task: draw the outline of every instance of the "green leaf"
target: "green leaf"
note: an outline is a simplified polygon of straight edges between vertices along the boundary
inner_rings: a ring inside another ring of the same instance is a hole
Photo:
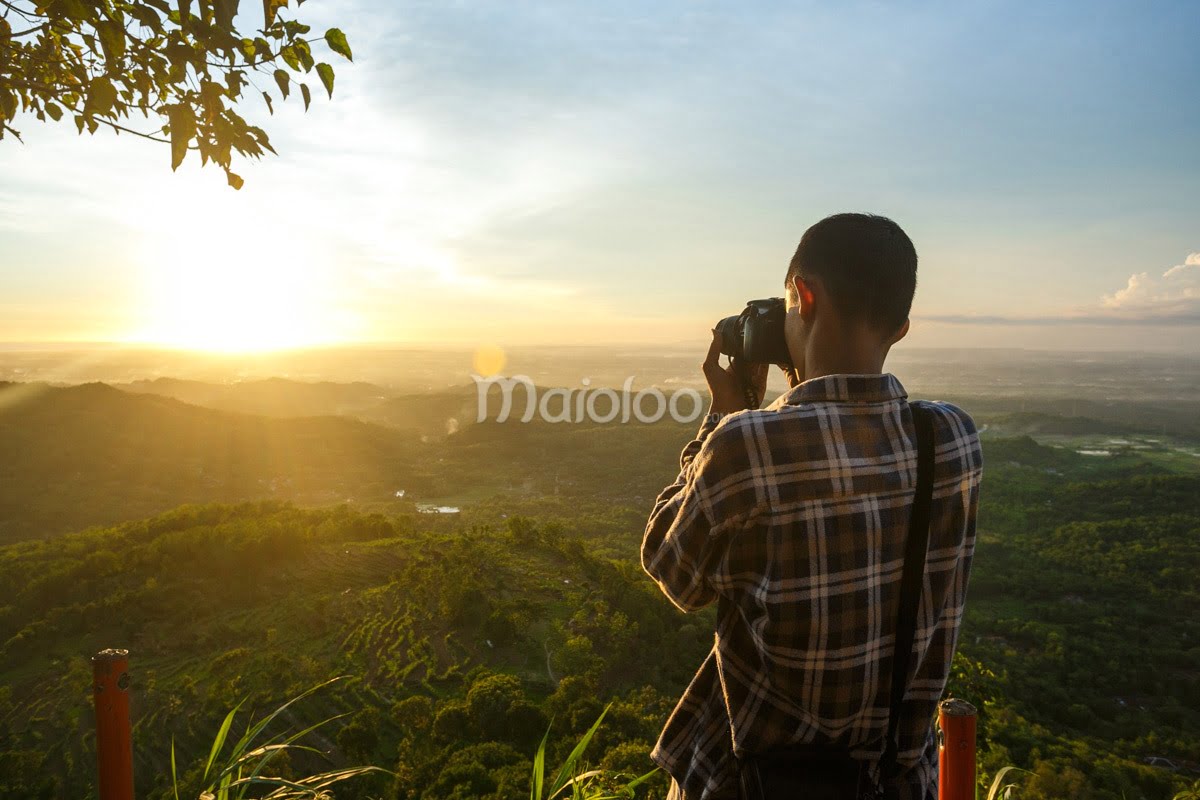
[[[282,69],[276,69],[273,74],[275,81],[279,88],[284,99],[289,96],[289,91],[290,79],[288,73]]]
[[[222,99],[225,95],[225,89],[218,84],[207,80],[200,80],[200,95],[201,103],[205,110],[205,119],[209,122],[224,109],[224,104]]]
[[[322,62],[316,65],[316,70],[330,98],[332,97],[334,82],[334,70],[329,64]]]
[[[300,59],[295,49],[292,45],[285,45],[280,51],[280,55],[289,67],[296,71],[301,70]]]
[[[240,190],[244,184],[244,180],[239,176],[227,169],[226,173],[228,184],[236,190]]]
[[[273,115],[273,107],[272,100],[269,94],[263,91],[262,95],[268,107],[269,113]]]
[[[274,154],[278,155],[269,141],[269,137],[265,131],[255,126],[247,126],[247,130],[252,134],[257,141],[259,145]]]
[[[112,21],[97,22],[96,28],[99,35],[101,46],[110,71],[115,68],[117,63],[124,55],[126,40],[125,30],[119,23]]]
[[[145,5],[138,3],[134,3],[129,9],[129,13],[143,26],[151,29],[156,32],[162,32],[162,24],[160,16],[149,5]]]
[[[305,83],[301,83],[300,86],[302,96],[304,103],[305,111],[307,111],[311,102],[311,96],[309,88]]]
[[[63,113],[61,108],[52,102],[47,101],[45,105],[45,111],[55,122],[61,119]]]
[[[325,33],[325,40],[332,51],[342,56],[351,61],[353,60],[351,50],[345,35],[340,29],[332,28]]]
[[[192,107],[187,104],[178,104],[167,107],[170,124],[172,167],[173,172],[182,162],[186,154],[190,141],[195,134],[195,117]]]
[[[301,39],[296,41],[293,46],[299,58],[299,60],[305,72],[310,72],[314,65],[314,60],[311,53],[311,49],[307,41]]]
[[[228,32],[233,32],[233,20],[238,11],[239,0],[215,0],[214,7],[215,20],[217,25]]]
[[[263,0],[264,18],[264,28],[270,28],[275,22],[276,13],[279,7],[283,7],[287,5],[287,0]]]
[[[90,83],[84,109],[85,115],[105,115],[111,112],[113,106],[117,99],[117,90],[108,78],[101,76],[96,76]]]
[[[17,95],[15,91],[0,87],[0,118],[11,120],[15,117],[17,106]]]
[[[244,73],[239,70],[232,70],[226,74],[226,81],[231,99],[237,99],[241,93],[241,88],[244,84]]]

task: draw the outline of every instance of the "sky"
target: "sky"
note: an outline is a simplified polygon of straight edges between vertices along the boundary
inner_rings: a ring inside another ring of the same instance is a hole
[[[832,212],[869,211],[895,218],[915,241],[921,262],[909,345],[1200,352],[1200,3],[847,2],[810,4],[395,2],[310,0],[297,14],[317,30],[338,25],[355,49],[353,64],[328,55],[338,72],[334,97],[327,101],[313,74],[314,106],[305,114],[295,95],[271,116],[255,97],[242,104],[243,116],[267,129],[280,156],[233,166],[246,182],[240,193],[228,188],[219,169],[199,167],[194,154],[173,174],[166,146],[105,132],[77,137],[73,125],[17,120],[25,141],[0,140],[0,341],[120,341],[229,349],[349,342],[444,342],[493,345],[704,342],[714,320],[738,312],[747,299],[780,294],[788,261],[806,227]]]

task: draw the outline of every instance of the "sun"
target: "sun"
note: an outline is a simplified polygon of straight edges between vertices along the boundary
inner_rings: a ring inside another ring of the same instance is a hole
[[[228,220],[201,236],[191,235],[185,238],[150,237],[145,246],[144,325],[131,339],[166,347],[230,353],[276,350],[335,343],[341,338],[330,301],[330,276],[292,231],[275,226]]]

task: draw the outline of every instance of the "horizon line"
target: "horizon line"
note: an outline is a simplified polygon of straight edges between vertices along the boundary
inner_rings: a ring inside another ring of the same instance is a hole
[[[434,341],[380,340],[347,341],[243,351],[226,351],[137,342],[96,340],[0,340],[0,353],[84,350],[88,349],[135,352],[171,353],[176,355],[222,359],[249,359],[311,352],[385,349],[471,351],[481,346],[496,344],[494,340],[472,343],[450,340]],[[988,345],[943,345],[937,346],[900,344],[893,349],[892,355],[905,352],[943,352],[950,351],[1013,352],[1103,355],[1120,355],[1141,354],[1182,356],[1200,358],[1200,351],[1183,348],[1077,348]],[[703,342],[680,340],[669,342],[564,343],[546,344],[519,343],[499,346],[509,351],[584,349],[652,349],[676,348],[690,350],[702,348]]]

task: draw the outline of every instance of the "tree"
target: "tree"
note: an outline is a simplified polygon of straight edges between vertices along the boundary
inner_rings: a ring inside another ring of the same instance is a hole
[[[379,731],[381,723],[380,711],[372,705],[364,708],[356,714],[354,720],[341,729],[336,736],[337,745],[349,758],[369,762],[379,743]]]
[[[248,14],[239,14],[239,0],[177,0],[174,7],[165,0],[0,0],[0,140],[7,132],[21,138],[13,123],[19,113],[56,121],[71,117],[79,132],[95,133],[101,126],[170,145],[172,170],[179,167],[189,150],[197,150],[202,164],[212,161],[225,171],[229,185],[239,189],[244,181],[231,170],[231,152],[256,158],[274,150],[265,131],[247,122],[234,108],[252,94],[261,96],[272,114],[272,95],[255,81],[260,77],[285,100],[297,85],[306,110],[312,100],[309,86],[292,78],[315,73],[331,98],[335,74],[329,63],[316,61],[311,46],[322,39],[306,37],[311,27],[283,13],[289,0],[263,0],[262,27],[245,37],[234,23],[249,24]],[[322,38],[330,51],[350,60],[353,55],[344,33],[333,27]],[[141,131],[131,119],[136,112],[151,122]]]
[[[467,707],[471,720],[485,739],[496,740],[504,738],[509,726],[509,712],[515,704],[525,699],[520,680],[516,676],[505,674],[493,674],[478,678],[467,694]]]

